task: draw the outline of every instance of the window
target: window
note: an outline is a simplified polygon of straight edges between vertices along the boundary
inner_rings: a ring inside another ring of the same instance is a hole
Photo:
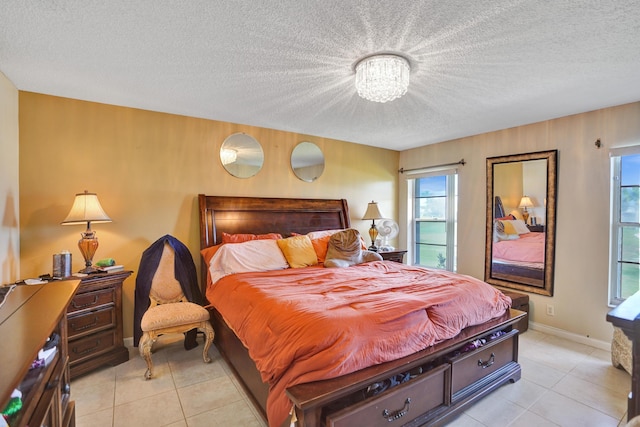
[[[445,269],[451,271],[456,271],[456,243],[457,207],[457,176],[454,172],[447,174],[433,175],[416,178],[410,181],[413,206],[413,224],[414,264],[429,267]]]
[[[627,149],[612,150],[611,226],[610,295],[610,304],[617,305],[640,289],[640,146]]]

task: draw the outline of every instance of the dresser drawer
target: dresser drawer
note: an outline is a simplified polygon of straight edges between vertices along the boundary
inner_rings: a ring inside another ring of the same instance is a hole
[[[501,337],[496,339],[473,351],[451,358],[450,361],[452,368],[452,396],[456,393],[480,379],[517,359],[515,354],[517,331],[514,330]]]
[[[116,314],[114,305],[109,307],[68,318],[68,334],[69,340],[93,333],[102,330],[116,326]]]
[[[327,416],[326,427],[354,427],[359,426],[378,427],[401,426],[421,415],[429,411],[448,404],[449,402],[447,389],[450,372],[450,365],[444,364],[412,380],[384,392],[377,396],[363,401]]]
[[[115,290],[112,288],[108,288],[85,293],[78,294],[74,297],[69,306],[67,313],[70,315],[76,312],[95,309],[107,304],[114,304],[116,299],[115,294]]]
[[[109,330],[84,337],[68,343],[69,351],[70,364],[107,352],[114,348],[116,337],[116,330]]]

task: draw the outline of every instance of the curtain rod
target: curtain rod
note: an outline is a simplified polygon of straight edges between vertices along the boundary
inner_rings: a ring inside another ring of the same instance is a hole
[[[397,171],[400,173],[404,173],[416,171],[426,171],[430,169],[440,168],[450,166],[460,165],[464,166],[466,163],[464,159],[461,159],[460,161],[452,163],[443,164],[424,167],[408,169],[401,168]]]

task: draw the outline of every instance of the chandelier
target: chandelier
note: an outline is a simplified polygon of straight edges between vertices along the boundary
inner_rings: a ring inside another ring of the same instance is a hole
[[[409,83],[410,68],[407,60],[401,56],[386,54],[372,56],[365,58],[358,62],[355,68],[356,74],[356,88],[359,95],[363,98],[371,101],[384,103],[398,98],[404,95],[407,91]]]

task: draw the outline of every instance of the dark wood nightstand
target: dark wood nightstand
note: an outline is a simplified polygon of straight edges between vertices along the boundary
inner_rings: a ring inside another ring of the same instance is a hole
[[[403,263],[404,256],[407,252],[407,250],[396,250],[392,251],[386,251],[377,252],[382,256],[383,260],[388,260]]]
[[[534,232],[544,232],[545,230],[545,226],[543,225],[527,225],[529,231]]]
[[[120,271],[118,272],[94,274],[81,278],[80,287],[67,309],[68,341],[70,373],[73,378],[93,370],[105,364],[114,365],[127,361],[129,357],[128,349],[124,346],[123,335],[122,306],[122,288],[124,280],[131,275],[133,271]]]

